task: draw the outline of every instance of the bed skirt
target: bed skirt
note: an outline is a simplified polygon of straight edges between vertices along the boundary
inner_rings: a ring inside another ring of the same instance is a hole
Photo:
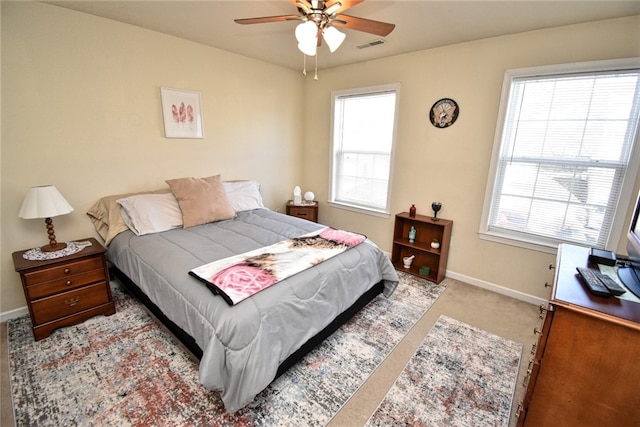
[[[300,360],[320,343],[334,332],[345,323],[379,294],[381,294],[384,288],[384,283],[380,281],[366,292],[352,305],[340,314],[322,330],[312,337],[280,364],[277,371],[276,378],[286,371]],[[133,281],[116,267],[111,266],[110,271],[125,287],[132,294],[147,307],[147,308],[168,330],[198,359],[202,358],[203,351],[192,337],[167,317],[141,290]]]

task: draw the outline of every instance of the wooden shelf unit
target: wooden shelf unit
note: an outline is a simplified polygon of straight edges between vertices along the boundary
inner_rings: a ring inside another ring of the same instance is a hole
[[[396,215],[391,259],[396,269],[439,283],[445,278],[448,254],[450,243],[453,221],[445,219],[439,219],[435,221],[430,217],[419,214],[411,218],[408,212],[403,212]],[[412,255],[416,255],[412,265],[408,269],[403,266],[403,258]],[[414,243],[409,242],[409,231],[412,226],[416,228],[416,238]],[[430,271],[427,276],[420,274],[419,269],[423,266],[429,267]],[[430,246],[433,239],[438,239],[440,243],[440,248],[435,249]]]

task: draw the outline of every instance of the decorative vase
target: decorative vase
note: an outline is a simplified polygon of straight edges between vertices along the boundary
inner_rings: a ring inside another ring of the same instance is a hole
[[[412,204],[409,211],[409,216],[411,217],[415,217],[416,215],[416,208],[414,204]]]
[[[434,239],[431,243],[431,247],[435,249],[436,249],[440,248],[440,244],[438,240],[436,239]]]
[[[411,228],[409,232],[409,241],[410,243],[414,243],[416,235],[416,230],[414,226],[411,226]]]

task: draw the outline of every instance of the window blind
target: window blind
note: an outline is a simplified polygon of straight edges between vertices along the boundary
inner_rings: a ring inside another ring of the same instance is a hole
[[[380,89],[372,91],[350,92],[334,97],[333,117],[332,170],[332,184],[331,201],[335,203],[376,212],[388,212],[388,207],[392,153],[395,130],[395,114],[397,103],[397,90]]]
[[[512,82],[499,155],[487,229],[527,240],[554,242],[568,242],[596,247],[604,247],[608,239],[636,134],[640,107],[639,70],[617,71],[514,78]]]

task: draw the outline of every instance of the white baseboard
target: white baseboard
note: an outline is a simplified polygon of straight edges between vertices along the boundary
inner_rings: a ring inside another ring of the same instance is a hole
[[[540,305],[548,305],[548,300],[528,294],[478,279],[468,276],[456,273],[448,270],[446,273],[446,277],[461,281],[468,284],[475,286],[519,300],[539,306]]]
[[[29,314],[28,309],[26,306],[20,308],[0,313],[0,322],[3,323],[9,320],[23,316]]]
[[[496,284],[460,274],[447,270],[446,272],[446,276],[456,280],[500,294],[522,301],[533,304],[537,306],[543,305],[548,306],[548,300],[508,288]],[[384,252],[390,259],[392,254],[384,251]]]

